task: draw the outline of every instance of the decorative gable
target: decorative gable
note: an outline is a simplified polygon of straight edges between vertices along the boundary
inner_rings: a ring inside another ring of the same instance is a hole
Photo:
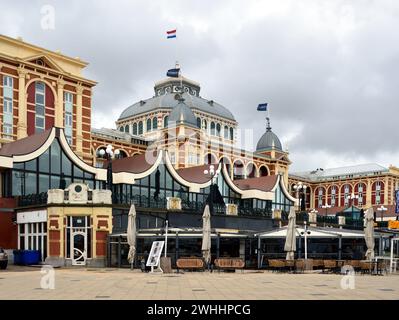
[[[59,67],[57,63],[56,63],[49,57],[45,55],[41,54],[39,55],[37,55],[29,57],[25,59],[24,60],[31,63],[38,65],[38,66],[56,70],[60,72],[63,72],[63,70]]]

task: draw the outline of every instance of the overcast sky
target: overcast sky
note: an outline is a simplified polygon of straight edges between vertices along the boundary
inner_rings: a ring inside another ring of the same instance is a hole
[[[273,1],[187,1],[36,1],[0,1],[0,33],[14,37],[21,36],[25,41],[73,56],[78,56],[90,63],[83,75],[99,82],[94,91],[93,112],[93,127],[115,127],[114,122],[125,108],[135,102],[152,96],[154,82],[163,78],[167,69],[173,67],[176,58],[181,63],[183,75],[201,83],[201,96],[217,101],[231,110],[242,129],[254,128],[254,144],[265,130],[264,114],[256,111],[257,103],[269,102],[272,130],[281,138],[284,148],[288,148],[292,162],[292,171],[374,162],[387,166],[391,164],[399,166],[399,103],[399,1],[378,0],[324,1],[277,0]],[[42,29],[43,5],[52,5],[55,10],[55,29]],[[167,40],[165,31],[177,27],[177,39]]]

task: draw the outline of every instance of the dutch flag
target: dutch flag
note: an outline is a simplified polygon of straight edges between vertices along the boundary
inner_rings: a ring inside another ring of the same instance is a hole
[[[176,38],[176,29],[168,31],[167,32],[167,39],[174,38]]]

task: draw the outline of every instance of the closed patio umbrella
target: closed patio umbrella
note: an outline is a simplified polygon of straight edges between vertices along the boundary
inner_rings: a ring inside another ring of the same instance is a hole
[[[365,241],[367,246],[367,250],[365,256],[367,260],[372,260],[374,257],[374,248],[375,244],[374,237],[374,215],[373,208],[368,208],[365,214],[365,224],[364,233]]]
[[[133,268],[133,264],[136,252],[136,211],[135,206],[136,205],[132,204],[128,215],[127,237],[127,241],[129,245],[128,260]]]
[[[205,261],[208,266],[211,260],[211,230],[210,215],[210,211],[208,203],[205,207],[204,212],[202,218],[203,218],[203,222],[202,247],[202,254]]]
[[[284,249],[287,253],[286,258],[286,260],[294,260],[294,256],[296,249],[296,215],[294,207],[290,207],[290,212],[288,216],[288,222],[286,238]]]

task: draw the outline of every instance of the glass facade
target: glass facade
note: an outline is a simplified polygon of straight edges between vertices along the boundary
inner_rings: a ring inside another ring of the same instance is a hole
[[[126,205],[133,203],[139,207],[152,208],[166,208],[166,197],[179,197],[182,202],[182,210],[190,210],[201,211],[210,193],[210,187],[203,188],[197,193],[189,192],[188,187],[182,185],[175,180],[164,165],[162,163],[155,172],[144,178],[136,180],[134,184],[119,184],[113,185],[113,203]],[[238,215],[271,215],[272,209],[278,209],[287,212],[294,203],[285,196],[279,185],[276,189],[274,202],[270,200],[250,199],[241,199],[241,195],[230,188],[223,175],[220,175],[216,181],[217,189],[216,193],[220,193],[224,203],[215,206],[217,213],[225,213],[225,204],[229,203],[238,205]]]
[[[15,163],[13,169],[8,170],[3,173],[3,197],[35,195],[46,193],[50,189],[59,188],[64,189],[71,183],[76,182],[87,183],[91,189],[100,188],[101,183],[95,180],[94,174],[84,171],[73,163],[63,151],[57,139],[55,139],[50,148],[37,158],[26,162]]]

